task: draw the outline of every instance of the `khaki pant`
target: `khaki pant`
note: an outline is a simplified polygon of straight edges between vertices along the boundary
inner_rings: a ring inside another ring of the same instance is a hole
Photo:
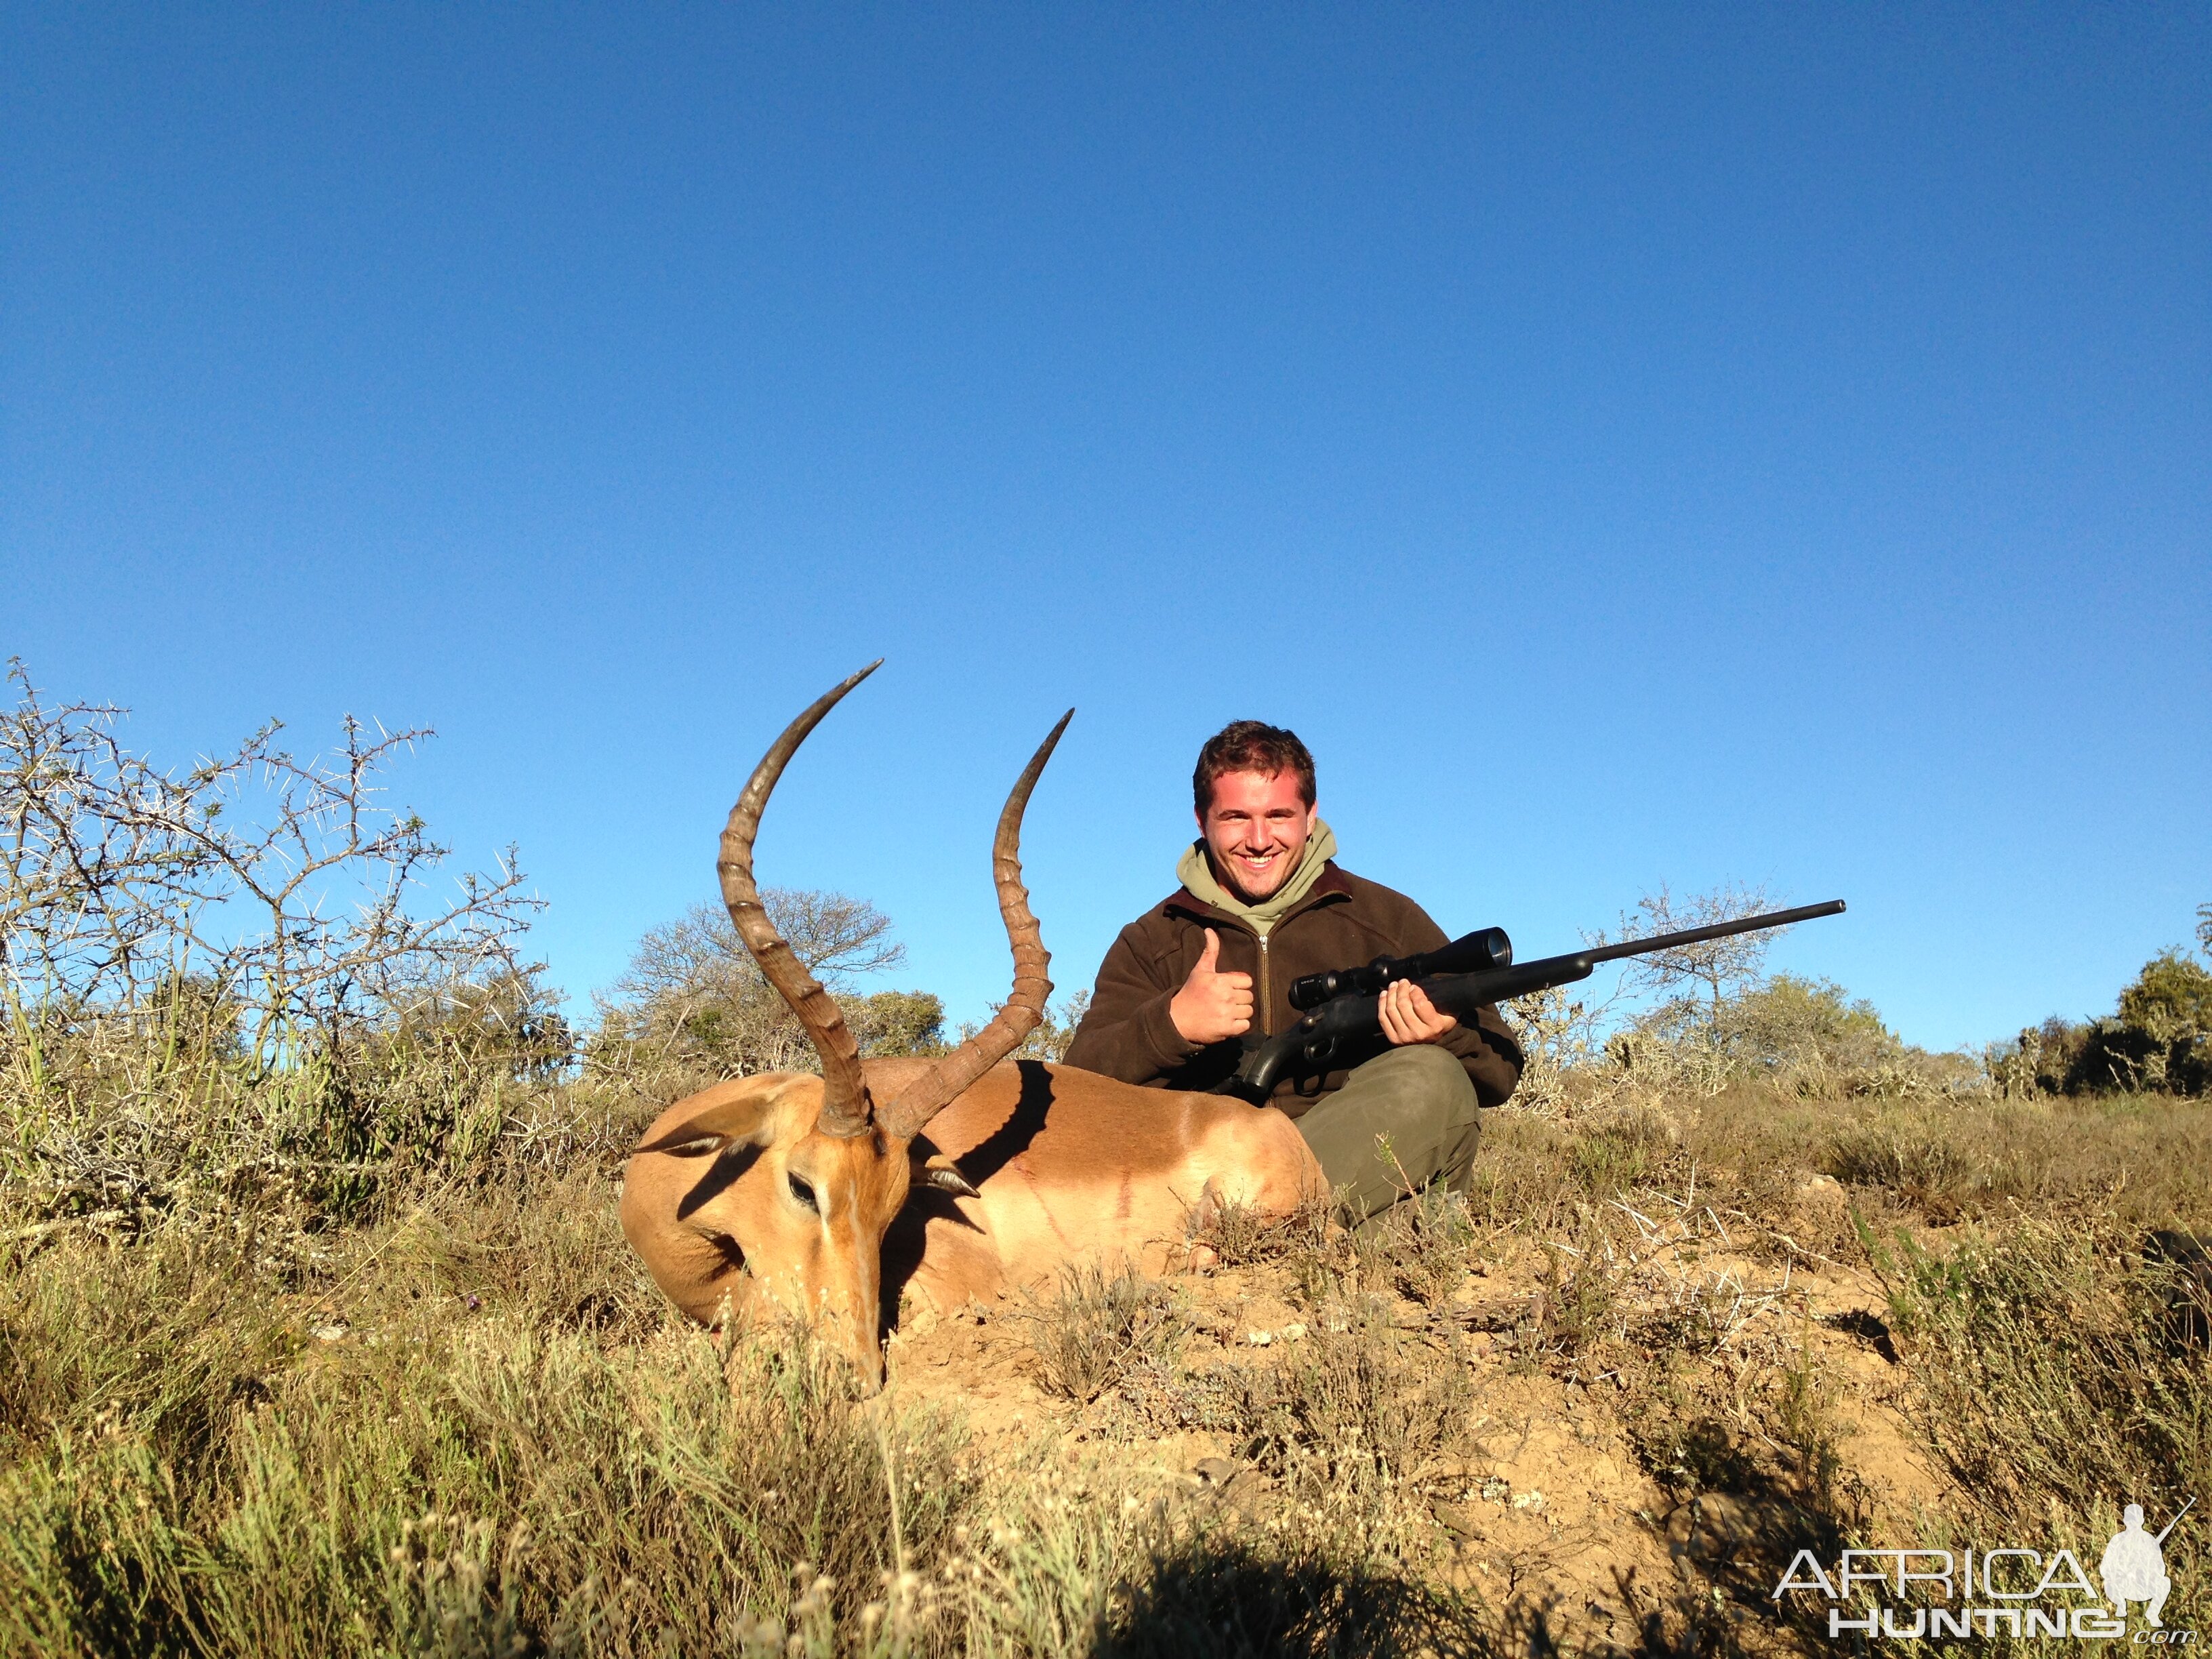
[[[1457,1058],[1433,1044],[1397,1047],[1353,1069],[1343,1088],[1318,1102],[1295,1122],[1326,1173],[1349,1219],[1357,1224],[1437,1179],[1463,1190],[1478,1146],[1480,1125],[1474,1087]]]

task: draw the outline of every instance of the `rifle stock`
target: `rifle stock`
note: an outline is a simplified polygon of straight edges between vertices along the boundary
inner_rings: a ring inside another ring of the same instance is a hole
[[[1845,902],[1836,900],[1586,950],[1536,961],[1473,972],[1431,974],[1413,979],[1439,1011],[1470,1021],[1480,1007],[1586,979],[1600,963],[1844,913]],[[1380,1033],[1379,994],[1349,988],[1314,1007],[1288,1031],[1248,1044],[1239,1071],[1216,1090],[1265,1105],[1285,1073],[1325,1071],[1342,1046]],[[1510,945],[1495,929],[1491,959],[1510,961]],[[1360,970],[1346,970],[1307,980],[1353,982]]]

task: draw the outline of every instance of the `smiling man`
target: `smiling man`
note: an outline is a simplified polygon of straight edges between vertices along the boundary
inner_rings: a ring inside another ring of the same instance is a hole
[[[1066,1064],[1141,1085],[1207,1091],[1237,1071],[1245,1039],[1279,1033],[1297,1020],[1287,990],[1302,975],[1438,947],[1447,936],[1413,900],[1337,867],[1334,835],[1318,816],[1312,757],[1294,733],[1254,720],[1235,721],[1203,745],[1193,780],[1199,837],[1177,863],[1178,890],[1122,930],[1102,966],[1091,1004],[1066,1054]],[[1293,1118],[1350,1210],[1362,1218],[1431,1179],[1462,1180],[1475,1154],[1480,1108],[1509,1097],[1521,1073],[1522,1053],[1494,1007],[1483,1007],[1471,1025],[1437,1011],[1416,985],[1399,982],[1380,999],[1381,1035],[1325,1074],[1286,1078],[1268,1103]]]

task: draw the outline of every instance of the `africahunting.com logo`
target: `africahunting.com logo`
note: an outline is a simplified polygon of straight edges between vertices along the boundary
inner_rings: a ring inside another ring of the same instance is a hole
[[[1844,1551],[1832,1572],[1808,1549],[1798,1551],[1775,1588],[1774,1601],[1793,1592],[1816,1594],[1828,1600],[1827,1633],[1897,1638],[2007,1637],[2127,1639],[2136,1644],[2181,1647],[2197,1644],[2195,1630],[2167,1630],[2160,1618],[2172,1586],[2162,1555],[2165,1540],[2196,1501],[2192,1497],[2158,1534],[2145,1530],[2143,1508],[2131,1503],[2098,1561],[2098,1582],[2094,1584],[2072,1552],[2063,1548],[2048,1554],[2022,1547],[1978,1550],[1866,1549]],[[2130,1607],[2137,1616],[2130,1632]]]

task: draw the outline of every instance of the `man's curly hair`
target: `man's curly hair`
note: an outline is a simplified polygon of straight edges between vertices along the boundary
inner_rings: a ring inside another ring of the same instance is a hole
[[[1209,808],[1215,779],[1226,773],[1249,771],[1270,776],[1293,770],[1298,779],[1301,798],[1310,809],[1317,799],[1313,757],[1295,733],[1255,720],[1234,721],[1206,741],[1200,752],[1193,779],[1194,805],[1201,818]]]

